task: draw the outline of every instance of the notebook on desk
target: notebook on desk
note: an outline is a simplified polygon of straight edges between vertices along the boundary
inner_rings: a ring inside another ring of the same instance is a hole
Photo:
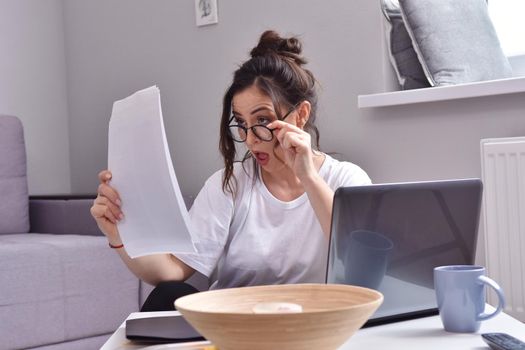
[[[433,267],[456,264],[474,264],[482,192],[482,185],[480,179],[466,179],[412,183],[385,184],[338,188],[334,197],[329,254],[327,268],[327,283],[339,283],[359,285],[379,290],[384,296],[384,302],[365,326],[394,322],[400,320],[437,314],[437,307],[433,286]]]
[[[137,342],[148,343],[188,343],[206,340],[184,319],[182,315],[172,311],[158,312],[159,316],[131,318],[126,320],[125,330],[127,339]]]

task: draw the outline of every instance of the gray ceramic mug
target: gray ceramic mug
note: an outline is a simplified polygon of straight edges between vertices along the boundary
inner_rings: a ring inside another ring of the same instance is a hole
[[[434,268],[434,284],[440,316],[445,330],[450,332],[469,333],[476,332],[480,329],[481,321],[487,320],[495,316],[504,308],[505,300],[503,292],[499,285],[491,279],[485,276],[485,268],[481,266],[469,265],[451,265],[438,267]],[[494,289],[498,297],[499,301],[497,308],[493,313],[488,314],[484,312],[485,308],[485,284]]]

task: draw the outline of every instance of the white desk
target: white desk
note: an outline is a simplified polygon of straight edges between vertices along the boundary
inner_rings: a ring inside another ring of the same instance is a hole
[[[457,349],[466,350],[470,349],[475,350],[489,349],[481,338],[480,333],[497,332],[507,333],[525,342],[525,324],[503,313],[490,320],[483,322],[479,332],[471,334],[459,334],[444,332],[439,316],[434,316],[361,329],[340,348],[340,350],[376,349],[395,350],[399,349],[408,350],[435,350],[440,350],[444,349],[451,350]],[[134,344],[125,339],[125,321],[106,342],[100,350],[124,350],[141,349],[145,350],[192,349],[202,349],[202,345],[209,344],[206,342],[199,342],[192,345],[171,344],[147,346]],[[175,310],[170,312],[132,313],[128,318],[179,314]]]

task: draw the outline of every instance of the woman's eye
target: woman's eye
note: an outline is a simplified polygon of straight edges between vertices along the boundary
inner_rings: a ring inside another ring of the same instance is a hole
[[[245,126],[245,121],[241,119],[235,119],[235,121],[236,125],[243,126]]]
[[[270,123],[271,121],[270,122],[269,118],[265,117],[259,117],[257,120],[257,124],[260,125],[266,125]]]

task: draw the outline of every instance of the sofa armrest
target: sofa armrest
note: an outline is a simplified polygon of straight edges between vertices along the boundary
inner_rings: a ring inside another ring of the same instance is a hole
[[[58,195],[56,196],[30,196],[29,202],[30,232],[35,233],[69,234],[92,235],[103,235],[90,213],[90,208],[96,195],[83,195],[79,196],[71,195]]]

